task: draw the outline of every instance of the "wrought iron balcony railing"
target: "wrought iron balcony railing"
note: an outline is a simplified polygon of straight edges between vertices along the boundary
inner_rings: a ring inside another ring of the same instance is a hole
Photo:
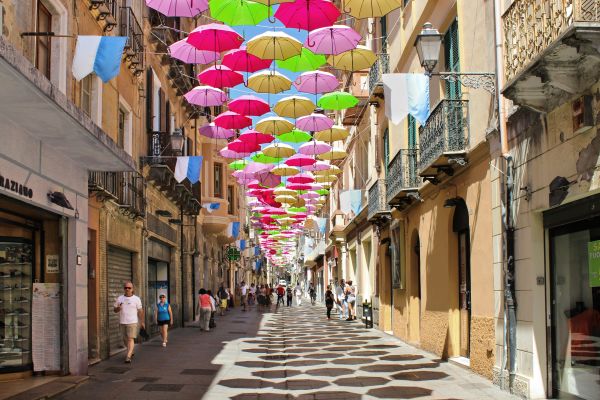
[[[133,217],[145,217],[146,202],[145,195],[145,181],[142,175],[137,172],[102,172],[90,171],[88,175],[88,189],[104,199],[112,200],[118,204],[124,214]]]
[[[389,164],[387,172],[386,185],[386,202],[389,204],[399,195],[401,191],[409,189],[418,189],[421,184],[421,180],[418,174],[418,149],[401,149],[392,160]]]
[[[368,210],[367,219],[371,220],[390,212],[390,207],[386,200],[386,179],[378,179],[370,188],[368,194]]]
[[[434,164],[442,157],[452,153],[465,152],[469,144],[469,127],[468,104],[468,100],[448,100],[446,99],[439,102],[430,115],[425,125],[419,128],[419,159],[418,163],[421,174],[426,169]]]
[[[120,7],[119,30],[119,34],[127,38],[125,49],[126,60],[129,64],[129,68],[137,75],[141,74],[144,70],[144,35],[143,30],[136,17],[133,11],[130,7]]]
[[[389,63],[389,54],[385,53],[380,53],[375,63],[371,67],[369,74],[369,92],[372,94],[377,87],[382,85],[382,75],[390,72]]]
[[[158,52],[167,52],[167,46],[181,39],[180,24],[180,17],[166,17],[155,10],[149,8],[149,21],[152,28],[149,38],[152,41],[156,44]],[[167,54],[163,58],[167,60],[171,59]]]
[[[576,23],[588,23],[593,22],[600,23],[600,0],[515,0],[502,17],[505,42],[504,62],[506,81],[509,82],[521,73],[546,49]]]
[[[97,14],[96,17],[97,21],[104,21],[104,31],[110,31],[117,25],[118,9],[118,5],[116,0],[89,0],[90,5],[89,6],[89,10],[97,10]]]

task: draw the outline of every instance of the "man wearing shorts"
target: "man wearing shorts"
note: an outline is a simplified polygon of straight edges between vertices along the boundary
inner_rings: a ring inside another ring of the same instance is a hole
[[[114,312],[119,314],[121,335],[122,335],[124,344],[127,349],[127,354],[125,359],[125,363],[130,363],[134,353],[135,340],[138,334],[138,327],[144,328],[144,312],[141,300],[139,297],[133,294],[134,287],[131,281],[127,281],[124,285],[124,290],[125,294],[118,297],[115,302],[114,307]]]
[[[248,287],[245,282],[246,281],[242,281],[240,285],[241,301],[243,307],[243,311],[246,311],[247,295],[248,291]]]

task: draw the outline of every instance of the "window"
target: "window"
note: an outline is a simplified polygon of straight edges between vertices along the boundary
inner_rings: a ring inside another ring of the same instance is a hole
[[[228,214],[233,215],[235,207],[234,188],[232,185],[228,185],[227,188],[228,211]]]
[[[213,185],[214,197],[224,198],[223,197],[222,189],[223,173],[223,165],[220,163],[215,163],[213,167],[214,174],[213,179]]]
[[[408,126],[408,148],[411,149],[415,149],[416,147],[416,122],[415,118],[411,115],[409,113],[407,122]]]
[[[93,80],[93,73],[84,78],[81,82],[81,108],[88,116],[92,117],[92,102]]]
[[[117,144],[119,147],[124,148],[125,139],[126,119],[127,118],[125,110],[121,108],[119,108],[118,113],[118,125]]]
[[[446,71],[451,72],[460,72],[459,51],[458,22],[455,19],[450,26],[444,36],[444,58]],[[452,82],[446,81],[445,88],[446,93],[445,94],[447,99],[461,99],[461,87],[459,82]]]
[[[388,39],[387,26],[387,18],[388,17],[384,16],[380,18],[381,36],[381,53],[387,53],[387,43]]]
[[[36,68],[49,79],[51,79],[51,42],[49,36],[36,36],[36,55],[35,59],[36,63]],[[40,0],[37,1],[37,32],[52,32],[52,15]]]
[[[388,174],[389,156],[389,130],[387,127],[384,132],[383,139],[383,152],[385,176],[387,178]]]
[[[128,104],[123,100],[125,99],[121,98],[119,100],[118,116],[117,137],[117,145],[125,150],[130,156],[133,152],[132,145],[132,111]]]

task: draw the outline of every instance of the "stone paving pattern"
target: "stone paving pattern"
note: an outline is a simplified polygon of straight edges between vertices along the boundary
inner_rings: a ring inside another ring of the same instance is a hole
[[[195,328],[185,328],[172,331],[168,346],[162,349],[158,338],[137,347],[134,361],[130,366],[123,363],[123,354],[91,367],[89,381],[59,398],[64,399],[229,399],[241,400],[318,399],[515,399],[483,378],[461,368],[443,362],[388,335],[355,322],[339,321],[336,317],[327,321],[323,306],[304,305],[300,307],[281,307],[274,312],[259,312],[254,309],[246,312],[236,309],[217,319],[217,328],[207,333]]]

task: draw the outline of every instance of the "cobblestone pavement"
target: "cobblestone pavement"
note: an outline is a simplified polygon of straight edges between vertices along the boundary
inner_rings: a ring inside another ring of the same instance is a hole
[[[186,328],[173,331],[168,347],[162,348],[158,339],[145,344],[136,350],[136,356],[131,366],[123,364],[123,355],[118,355],[91,368],[89,381],[60,398],[66,399],[167,399],[234,399],[239,400],[262,399],[425,399],[514,399],[494,386],[489,381],[465,370],[441,361],[392,337],[372,329],[367,330],[360,323],[326,319],[323,306],[304,305],[300,307],[282,308],[273,313],[243,312],[236,310],[217,320],[218,327],[212,332],[201,332],[196,328]]]

